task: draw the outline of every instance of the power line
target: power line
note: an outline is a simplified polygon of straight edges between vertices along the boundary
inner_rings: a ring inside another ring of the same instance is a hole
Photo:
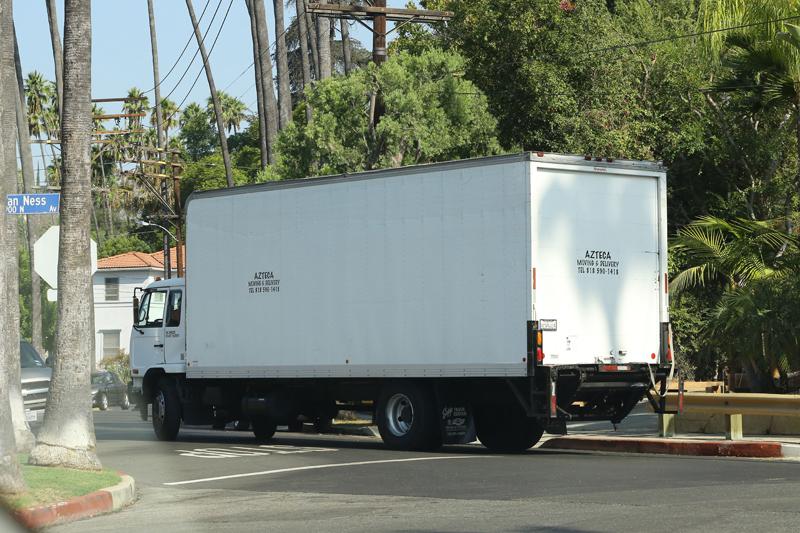
[[[666,42],[720,33],[753,27],[792,20],[800,19],[800,15],[744,24],[722,28],[716,28],[708,30],[686,34],[675,35],[670,37],[640,41],[626,44],[616,45],[574,53],[576,55],[584,55],[604,52],[633,47],[646,46]]]
[[[266,50],[262,50],[259,54],[259,58],[265,53],[271,49],[276,46],[278,39],[286,34],[290,30],[291,24],[284,29],[284,31],[277,35],[270,45]],[[255,59],[235,78],[222,89],[222,92],[226,90],[237,81],[251,69],[255,63]]]
[[[182,82],[189,71],[200,50],[198,45],[198,47],[189,63],[179,79],[173,88],[164,99],[169,98],[177,89]],[[208,26],[207,30],[203,34],[201,40],[205,43],[205,39],[210,32],[214,21],[219,10],[222,4],[223,0],[219,0]],[[224,19],[220,28],[221,29],[224,24]],[[230,11],[230,3],[228,9]],[[226,16],[227,18],[227,11]]]
[[[180,54],[173,64],[169,70],[159,81],[154,87],[142,93],[143,94],[155,91],[156,88],[161,86],[161,85],[170,75],[176,67],[182,58],[188,47],[194,38],[194,34],[192,33],[187,41]],[[205,13],[209,5],[211,0],[207,0],[199,18],[198,23],[202,20]],[[212,20],[213,23],[213,17]]]
[[[208,57],[210,58],[219,37],[226,21],[234,0],[231,0],[228,6],[222,21],[213,41],[208,53]],[[181,108],[190,95],[205,68],[204,64],[199,71],[187,93],[181,101],[176,107],[176,111],[169,116],[168,119],[172,118]]]

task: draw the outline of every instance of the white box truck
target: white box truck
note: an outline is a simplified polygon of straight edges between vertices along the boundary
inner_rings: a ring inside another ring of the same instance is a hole
[[[526,153],[318,178],[260,184],[191,194],[186,209],[186,278],[153,282],[134,301],[135,324],[131,342],[133,388],[152,406],[154,431],[160,439],[175,439],[181,425],[248,421],[258,439],[271,439],[277,425],[311,419],[323,425],[342,409],[371,409],[385,444],[397,449],[427,449],[477,438],[490,449],[515,452],[533,446],[545,431],[564,433],[566,420],[622,420],[634,406],[660,384],[663,390],[671,360],[668,330],[666,183],[664,167],[651,162],[603,160],[541,153]]]

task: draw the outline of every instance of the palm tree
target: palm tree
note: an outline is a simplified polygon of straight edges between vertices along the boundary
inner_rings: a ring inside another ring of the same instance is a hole
[[[323,80],[331,76],[331,58],[330,35],[330,18],[324,17],[317,17],[317,38],[319,59],[318,64],[318,79]],[[319,0],[319,3],[326,4],[328,0]]]
[[[0,296],[4,301],[0,314],[0,375],[0,386],[3,392],[0,396],[0,412],[3,427],[0,432],[0,491],[5,494],[23,492],[24,486],[16,453],[20,444],[15,435],[17,426],[14,403],[21,404],[19,358],[19,328],[17,220],[3,209],[0,215]],[[0,52],[0,137],[0,198],[17,191],[16,138],[16,75],[14,70],[13,25],[10,0],[2,0],[0,6]]]
[[[123,113],[130,114],[145,114],[149,107],[149,100],[140,89],[133,87],[127,92],[127,99],[122,107]],[[127,126],[129,130],[140,130],[142,126],[142,117],[127,117]]]
[[[180,119],[180,111],[174,101],[165,98],[161,100],[162,120],[162,127],[164,132],[165,140],[164,144],[166,148],[169,144],[169,131],[177,127]]]
[[[273,151],[274,143],[277,138],[278,124],[278,113],[272,77],[272,66],[269,37],[263,0],[250,0],[252,23],[256,30],[257,50],[257,57],[260,64],[260,79],[256,81],[261,85],[265,116],[268,159],[270,163],[274,163]]]
[[[297,24],[302,75],[302,87],[303,97],[305,100],[305,92],[311,87],[311,73],[309,60],[308,43],[308,29],[306,21],[305,6],[304,0],[295,0],[296,16],[295,20]],[[312,110],[310,104],[306,101],[306,121],[310,123],[312,116]]]
[[[57,108],[59,115],[63,102],[63,57],[56,5],[56,0],[46,0],[48,16],[48,21],[51,39],[55,69],[56,81],[56,91],[58,104]]]
[[[275,24],[276,46],[275,54],[277,65],[278,95],[279,123],[279,129],[283,129],[291,120],[292,105],[289,78],[288,60],[285,35],[284,22],[284,0],[273,0]]]
[[[791,361],[800,359],[799,330],[791,315],[781,310],[789,299],[789,307],[800,306],[794,290],[786,290],[800,275],[800,242],[798,238],[785,232],[776,223],[744,219],[726,220],[716,217],[708,216],[699,219],[679,230],[671,245],[671,252],[687,266],[672,281],[670,287],[677,296],[683,291],[696,288],[716,288],[720,296],[705,333],[734,360],[738,360],[751,378],[751,384],[764,383],[763,375],[771,375],[777,370],[786,372],[791,365]]]
[[[268,138],[266,120],[266,111],[263,91],[261,71],[261,66],[258,43],[258,32],[254,8],[252,0],[246,0],[245,3],[248,11],[250,22],[252,48],[254,60],[254,70],[256,91],[257,115],[259,131],[260,165],[262,170],[269,164],[271,148],[268,143]]]
[[[16,106],[17,132],[23,179],[23,190],[27,193],[33,192],[35,184],[35,179],[28,127],[27,109],[24,90],[21,63],[15,29],[14,31],[14,49],[16,88]],[[31,342],[36,349],[41,352],[43,350],[42,331],[41,281],[34,268],[35,257],[34,244],[39,235],[36,217],[25,216],[29,258],[29,262],[31,281]]]
[[[242,101],[220,90],[218,94],[220,105],[222,109],[223,122],[225,129],[229,134],[231,130],[235,133],[238,133],[239,124],[247,119],[247,107]],[[213,122],[214,112],[213,102],[210,97],[207,101],[206,111]]]
[[[202,58],[211,96],[214,106],[214,112],[217,124],[220,144],[228,187],[234,186],[230,156],[223,121],[222,112],[207,53],[193,7],[192,0],[186,0],[186,4],[194,31],[198,47]]]
[[[38,435],[38,441],[28,457],[31,464],[61,466],[84,469],[100,469],[101,465],[96,453],[90,394],[90,372],[93,354],[93,297],[90,259],[91,165],[90,156],[92,119],[91,108],[91,0],[66,0],[64,23],[64,104],[62,110],[62,142],[63,168],[58,269],[59,288],[57,330],[57,351],[43,425]]]

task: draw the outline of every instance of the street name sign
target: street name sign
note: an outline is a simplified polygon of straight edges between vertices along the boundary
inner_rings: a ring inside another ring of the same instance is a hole
[[[6,213],[12,215],[45,214],[58,214],[60,205],[60,193],[34,193],[32,194],[11,194],[7,195],[6,206]]]

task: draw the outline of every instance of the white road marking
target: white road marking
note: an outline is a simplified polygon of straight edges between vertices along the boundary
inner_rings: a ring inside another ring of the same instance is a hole
[[[337,449],[316,447],[301,447],[286,445],[263,445],[256,447],[234,446],[224,448],[196,448],[191,450],[183,449],[174,450],[180,455],[186,457],[213,459],[232,458],[254,456],[267,456],[273,454],[282,455],[337,451]]]
[[[258,476],[290,472],[343,467],[380,464],[409,462],[422,461],[447,460],[483,458],[492,458],[497,456],[482,455],[478,456],[461,456],[446,456],[424,457],[353,462],[316,465],[278,469],[206,478],[183,481],[163,483],[164,485],[171,486],[185,485],[199,483],[232,479]]]

